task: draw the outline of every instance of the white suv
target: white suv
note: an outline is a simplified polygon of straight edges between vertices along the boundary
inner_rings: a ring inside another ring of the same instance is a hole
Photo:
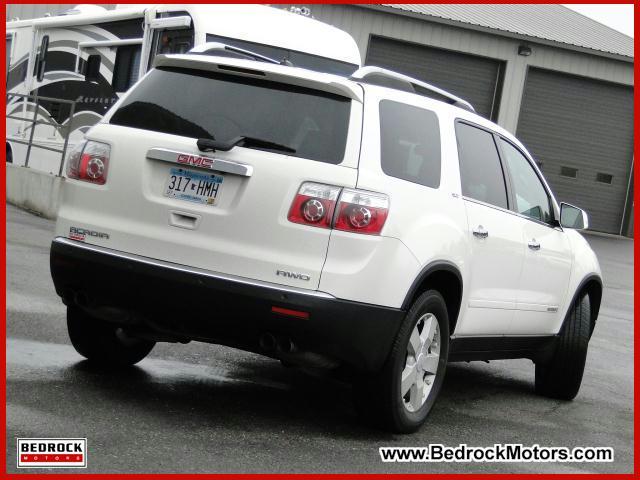
[[[78,352],[93,362],[129,366],[144,358],[158,341],[177,342],[199,341],[228,345],[279,359],[286,363],[336,370],[353,380],[356,403],[366,417],[396,432],[414,431],[423,423],[440,390],[448,361],[529,358],[536,363],[535,391],[557,398],[572,399],[580,387],[589,340],[598,314],[603,286],[597,258],[577,230],[588,227],[585,213],[569,204],[558,205],[534,161],[520,142],[502,128],[475,114],[469,103],[432,86],[386,70],[365,66],[348,79],[291,67],[248,60],[187,54],[159,57],[154,68],[118,102],[70,156],[51,256],[51,270],[57,292],[67,306],[69,337]]]

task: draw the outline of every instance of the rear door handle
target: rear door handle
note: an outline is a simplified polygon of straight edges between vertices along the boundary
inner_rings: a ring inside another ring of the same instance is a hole
[[[478,238],[487,238],[489,234],[489,232],[481,225],[472,230],[473,235]]]
[[[534,239],[532,239],[532,240],[528,242],[528,245],[529,249],[536,251],[540,250],[541,246],[539,242]]]

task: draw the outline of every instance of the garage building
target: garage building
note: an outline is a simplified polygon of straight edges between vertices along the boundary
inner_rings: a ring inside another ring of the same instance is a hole
[[[560,5],[474,5],[434,4],[344,5],[317,4],[313,5],[277,5],[281,8],[303,7],[315,18],[347,31],[356,39],[366,64],[390,68],[437,85],[471,102],[479,114],[491,119],[518,136],[533,154],[559,201],[569,202],[588,210],[592,230],[632,236],[633,225],[633,39]],[[7,16],[25,18],[67,10],[69,5],[8,5]]]
[[[434,84],[470,101],[481,115],[491,119],[518,136],[536,159],[559,201],[573,203],[588,211],[592,230],[631,236],[633,211],[633,39],[560,5],[506,5],[392,4],[386,5],[305,5],[314,17],[348,31],[356,39],[367,64],[391,68]]]

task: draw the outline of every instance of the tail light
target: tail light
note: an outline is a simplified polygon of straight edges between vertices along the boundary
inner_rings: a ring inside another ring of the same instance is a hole
[[[328,229],[333,228],[344,231],[375,235],[380,234],[387,217],[389,205],[389,197],[383,194],[315,183],[305,182],[301,186],[289,210],[288,221]]]
[[[110,145],[92,141],[87,141],[77,146],[70,154],[67,163],[67,177],[100,185],[106,184],[110,153]]]
[[[349,189],[344,189],[340,196],[337,209],[338,211],[334,228],[340,230],[365,234],[380,234],[388,215],[389,201],[387,196],[383,194]]]
[[[340,192],[340,187],[333,186],[309,182],[305,182],[301,186],[291,206],[288,216],[288,221],[324,228],[331,228],[337,198]]]

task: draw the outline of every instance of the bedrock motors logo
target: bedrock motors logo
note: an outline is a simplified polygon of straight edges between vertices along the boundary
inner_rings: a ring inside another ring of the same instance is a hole
[[[18,468],[87,468],[87,438],[17,438],[17,448]]]

